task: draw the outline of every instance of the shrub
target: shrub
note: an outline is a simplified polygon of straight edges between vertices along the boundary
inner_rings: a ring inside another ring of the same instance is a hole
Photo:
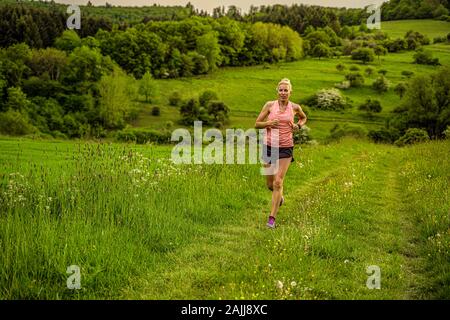
[[[414,75],[414,72],[406,70],[404,72],[403,70],[401,74],[406,77],[409,78]]]
[[[348,69],[351,71],[358,71],[361,69],[357,66],[353,65]]]
[[[357,110],[364,111],[371,113],[371,112],[378,113],[382,111],[382,108],[380,102],[377,100],[371,100],[370,98],[368,99],[367,99],[365,103],[361,104],[358,108],[359,109]]]
[[[334,88],[332,89],[325,89],[319,90],[316,94],[316,100],[315,107],[322,110],[340,110],[345,109],[347,104],[345,98],[341,94],[339,90]]]
[[[428,133],[423,129],[415,128],[409,128],[404,135],[397,140],[395,141],[395,145],[400,146],[401,146],[418,143],[428,141],[429,139]]]
[[[182,96],[181,95],[178,91],[174,91],[169,98],[169,105],[172,106],[179,106],[182,100]]]
[[[373,89],[377,91],[379,93],[387,92],[389,88],[390,84],[388,80],[383,76],[381,76],[377,78],[372,85]]]
[[[311,130],[308,126],[304,125],[302,128],[293,134],[293,138],[295,143],[298,144],[303,144],[311,142],[313,139],[311,136],[310,132]]]
[[[401,97],[402,99],[407,89],[407,85],[405,83],[401,82],[402,83],[398,83],[394,89],[394,92]]]
[[[367,76],[371,76],[373,74],[374,70],[373,68],[369,67],[365,69],[365,73]]]
[[[375,59],[375,55],[373,49],[369,48],[359,48],[351,52],[352,61],[353,60],[359,60],[363,62],[365,64],[374,60]]]
[[[4,134],[15,135],[23,135],[31,133],[37,132],[36,128],[31,125],[28,120],[27,116],[15,110],[9,110],[0,114],[0,132]]]
[[[346,90],[350,88],[351,86],[350,81],[344,80],[346,81],[344,81],[340,83],[335,84],[335,87],[342,90]]]
[[[350,82],[350,86],[353,87],[361,87],[364,83],[364,77],[359,73],[350,73],[346,75],[346,80],[348,80]]]
[[[384,76],[388,73],[388,71],[384,69],[382,69],[378,71],[378,73]]]
[[[151,114],[154,116],[160,116],[160,108],[158,106],[154,106],[152,109]]]
[[[393,128],[387,129],[388,128],[383,128],[379,130],[370,130],[368,134],[369,139],[376,143],[388,143],[392,144],[393,143],[398,139],[400,138],[400,133],[397,129]]]
[[[445,138],[446,139],[450,139],[450,126],[447,126],[446,130],[444,130],[443,135]]]
[[[336,65],[336,69],[340,72],[344,71],[346,68],[346,66],[345,65],[340,63],[341,64]]]
[[[170,143],[171,137],[171,133],[168,131],[146,130],[140,129],[125,129],[116,133],[115,137],[117,141],[124,142],[134,142],[138,144],[152,143],[156,143],[161,144]]]
[[[414,61],[412,62],[418,64],[431,65],[440,65],[439,59],[437,58],[433,58],[431,51],[420,49],[418,50],[416,50],[416,52],[413,57]]]
[[[214,100],[218,100],[218,96],[217,93],[211,90],[205,90],[199,97],[199,102],[201,106],[206,107],[210,101]]]

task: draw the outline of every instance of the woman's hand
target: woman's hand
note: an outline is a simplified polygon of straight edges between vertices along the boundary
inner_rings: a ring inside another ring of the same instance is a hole
[[[296,132],[300,130],[300,126],[292,121],[291,120],[290,124],[293,132]]]
[[[266,127],[267,127],[271,128],[279,125],[279,119],[273,119],[275,120],[270,120],[266,122]]]

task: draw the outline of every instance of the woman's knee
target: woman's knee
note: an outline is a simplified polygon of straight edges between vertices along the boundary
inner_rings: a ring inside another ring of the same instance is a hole
[[[276,178],[274,181],[273,185],[274,189],[278,190],[282,188],[283,186],[283,179],[281,178]]]

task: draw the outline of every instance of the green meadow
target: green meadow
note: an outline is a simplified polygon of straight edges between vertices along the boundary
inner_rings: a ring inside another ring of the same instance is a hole
[[[432,142],[405,148],[378,145],[351,139],[328,145],[296,146],[293,163],[285,180],[285,204],[280,209],[277,229],[269,230],[265,226],[270,204],[270,194],[257,165],[175,165],[170,162],[171,147],[77,142],[49,142],[24,139],[2,139],[0,161],[1,210],[0,223],[1,246],[0,295],[3,299],[408,299],[449,298],[450,256],[450,204],[450,178],[449,141]],[[66,287],[67,266],[78,265],[81,271],[81,290],[71,290]],[[381,271],[381,290],[371,290],[366,287],[368,266],[378,266]]]
[[[401,148],[348,137],[329,144],[321,143],[335,124],[357,124],[369,129],[381,127],[401,100],[391,89],[385,94],[378,94],[370,87],[377,75],[376,71],[361,88],[342,91],[352,101],[354,108],[341,112],[311,111],[308,124],[318,144],[295,145],[293,161],[284,182],[285,204],[281,207],[277,219],[278,227],[272,230],[265,226],[270,209],[271,195],[260,172],[260,164],[174,164],[171,160],[172,145],[144,145],[82,140],[46,140],[0,136],[0,299],[373,299],[450,299],[450,140],[432,141]],[[178,109],[168,105],[168,98],[174,90],[181,92],[184,98],[195,97],[204,90],[211,89],[231,108],[229,128],[252,128],[259,112],[266,101],[276,99],[275,86],[281,78],[290,77],[294,87],[292,101],[298,101],[323,88],[330,88],[345,78],[336,68],[336,64],[357,65],[363,73],[367,66],[388,71],[386,76],[393,85],[406,80],[400,73],[405,70],[413,71],[416,75],[433,73],[436,67],[411,64],[413,51],[385,55],[366,66],[344,57],[337,59],[309,59],[265,67],[225,68],[207,76],[157,81],[160,93],[152,104],[142,104],[142,111],[134,126],[145,128],[163,128],[169,120],[177,127]],[[429,20],[413,22],[385,22],[382,27],[402,34],[411,28],[432,35],[447,35],[450,24]],[[369,97],[379,99],[383,107],[381,114],[368,118],[356,108]],[[450,66],[450,45],[434,44],[426,47],[445,65]],[[80,267],[81,287],[75,290],[67,288],[68,266]],[[380,269],[380,289],[370,289],[371,265]],[[153,116],[149,113],[155,104],[161,107],[161,116]]]
[[[362,126],[369,130],[380,128],[388,117],[390,112],[401,103],[400,97],[394,93],[393,89],[398,83],[408,81],[406,77],[402,75],[402,71],[412,71],[416,75],[431,74],[437,67],[413,64],[414,50],[398,53],[390,53],[385,56],[377,57],[373,62],[366,64],[353,60],[349,57],[321,59],[309,58],[290,63],[282,63],[266,66],[223,68],[209,75],[187,78],[164,80],[157,80],[159,94],[151,104],[142,104],[142,112],[133,125],[137,127],[150,128],[164,128],[169,120],[176,125],[180,118],[178,107],[169,106],[169,97],[173,92],[179,91],[184,99],[195,98],[204,90],[213,90],[230,109],[230,123],[227,127],[236,128],[252,128],[257,117],[266,101],[276,99],[276,85],[281,78],[288,77],[293,85],[292,101],[298,102],[322,89],[333,88],[335,84],[345,80],[345,74],[351,66],[357,66],[362,74],[369,67],[375,70],[371,76],[365,76],[364,87],[342,90],[343,95],[349,99],[354,107],[341,112],[311,110],[308,126],[312,129],[311,135],[319,141],[323,140],[335,124],[354,124]],[[391,21],[382,23],[382,31],[386,31],[393,39],[392,31],[396,30],[402,38],[410,29],[422,32],[431,38],[436,35],[445,36],[450,32],[450,23],[433,20],[421,21]],[[439,59],[442,65],[450,66],[450,45],[441,43],[424,46]],[[357,107],[369,98],[379,100],[383,109],[381,113],[368,118],[364,112],[358,111]],[[387,70],[386,76],[390,84],[389,92],[378,94],[371,86],[379,75],[378,70]],[[151,108],[156,105],[161,109],[161,116],[151,116]],[[346,70],[339,72],[335,66],[341,63],[347,66]]]

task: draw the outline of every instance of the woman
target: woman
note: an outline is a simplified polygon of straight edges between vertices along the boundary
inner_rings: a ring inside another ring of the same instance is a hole
[[[292,86],[290,80],[285,78],[278,83],[277,89],[278,99],[274,101],[270,101],[265,104],[255,123],[255,128],[260,129],[265,128],[266,132],[263,149],[263,158],[265,158],[265,167],[269,167],[272,160],[277,161],[277,170],[275,174],[271,175],[267,175],[267,186],[272,192],[272,199],[271,210],[267,225],[270,228],[275,228],[275,220],[280,206],[284,203],[283,190],[283,181],[291,162],[294,162],[293,155],[293,133],[301,128],[307,122],[307,117],[299,105],[289,101],[292,91]],[[298,115],[299,123],[294,123],[294,115]]]

